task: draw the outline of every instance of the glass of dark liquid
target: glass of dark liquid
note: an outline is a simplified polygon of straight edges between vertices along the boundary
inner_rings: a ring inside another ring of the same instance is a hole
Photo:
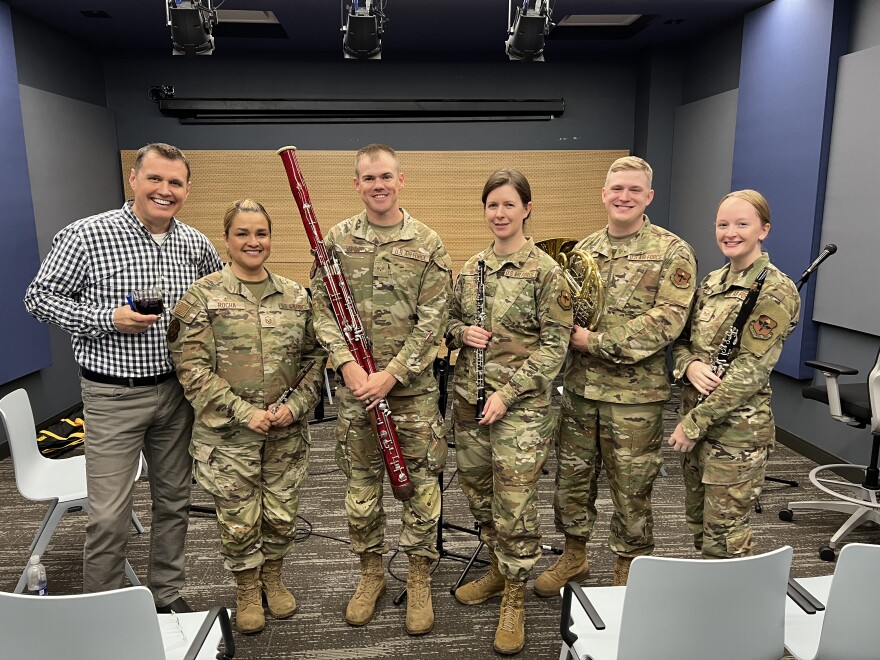
[[[131,299],[134,310],[141,314],[148,315],[161,315],[164,309],[162,291],[158,288],[146,288],[148,289],[137,290],[132,292]]]

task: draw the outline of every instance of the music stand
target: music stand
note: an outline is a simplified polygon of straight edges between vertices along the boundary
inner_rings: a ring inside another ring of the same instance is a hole
[[[444,521],[444,515],[443,494],[451,483],[452,479],[444,487],[443,472],[439,472],[438,477],[440,492],[440,515],[437,526],[437,536],[436,547],[439,554],[439,560],[448,559],[465,562],[466,565],[457,583],[451,588],[450,593],[454,594],[455,590],[461,585],[471,567],[476,563],[482,566],[488,565],[488,561],[477,557],[484,545],[481,539],[474,551],[469,555],[464,555],[444,548],[443,529],[474,535],[479,539],[480,530],[479,523],[474,523],[474,528],[467,528]],[[448,356],[434,358],[433,371],[438,383],[439,392],[438,405],[441,416],[445,419],[447,410],[448,392],[449,360]],[[392,602],[396,605],[400,605],[407,593],[405,587]],[[448,447],[455,448],[454,441],[447,441]]]

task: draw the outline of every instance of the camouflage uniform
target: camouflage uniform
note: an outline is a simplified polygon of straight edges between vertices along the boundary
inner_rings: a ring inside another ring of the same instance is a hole
[[[267,287],[259,302],[227,267],[194,283],[174,309],[168,339],[181,384],[196,413],[190,446],[195,480],[215,499],[223,555],[228,570],[241,571],[261,566],[265,560],[282,559],[288,552],[294,540],[300,485],[307,471],[310,437],[305,415],[317,402],[327,355],[315,339],[311,318],[311,304],[304,287],[270,272]],[[272,407],[297,375],[302,363],[312,359],[317,362],[286,403],[293,415],[294,423],[284,428],[273,428],[267,437],[246,427],[256,410]]]
[[[589,336],[588,352],[570,351],[565,370],[560,430],[556,447],[558,460],[554,506],[556,529],[579,540],[589,540],[595,523],[598,468],[604,461],[614,507],[611,523],[610,548],[622,558],[649,554],[654,548],[651,494],[654,480],[661,467],[662,408],[671,393],[664,349],[682,332],[695,291],[696,259],[690,245],[665,229],[652,225],[645,215],[643,227],[625,244],[614,246],[605,228],[588,237],[576,245],[594,257],[606,288],[606,305],[597,330]]]
[[[446,324],[448,301],[451,289],[451,261],[437,233],[405,212],[400,228],[384,240],[370,227],[365,211],[334,226],[323,240],[328,253],[335,253],[345,274],[367,336],[371,338],[376,367],[393,375],[397,382],[387,398],[398,432],[401,448],[416,494],[404,503],[399,548],[409,554],[436,560],[436,526],[440,513],[440,493],[436,475],[445,464],[447,450],[444,424],[438,410],[438,387],[431,368]],[[336,461],[347,476],[346,508],[353,553],[387,552],[384,536],[386,518],[382,502],[384,469],[377,440],[364,406],[345,388],[339,389]],[[315,330],[336,369],[354,360],[335,321],[320,271],[313,278]]]
[[[447,332],[450,349],[461,348],[455,368],[455,432],[459,478],[474,517],[481,523],[482,538],[495,553],[502,573],[511,581],[524,582],[541,553],[536,484],[547,458],[556,423],[551,408],[551,386],[564,361],[572,327],[571,296],[560,267],[529,239],[524,247],[511,256],[500,259],[493,253],[493,244],[467,261],[457,279]],[[486,329],[494,333],[485,353],[485,394],[498,393],[508,410],[501,419],[486,427],[476,424],[476,349],[462,345],[463,330],[476,323],[477,261],[486,260],[485,301]]]
[[[775,440],[775,426],[771,409],[770,373],[778,360],[785,340],[798,324],[800,296],[792,281],[771,264],[766,252],[749,268],[727,281],[729,265],[710,273],[702,282],[688,326],[673,348],[674,376],[683,378],[690,363],[697,359],[711,366],[712,357],[737,314],[748,290],[764,266],[769,270],[756,304],[743,330],[740,350],[717,389],[699,405],[695,407],[699,392],[687,382],[682,390],[681,425],[687,438],[700,441],[692,451],[684,455],[683,465],[686,487],[686,515],[688,524],[705,558],[722,558],[748,555],[753,544],[749,516],[755,500],[761,492],[767,460]]]

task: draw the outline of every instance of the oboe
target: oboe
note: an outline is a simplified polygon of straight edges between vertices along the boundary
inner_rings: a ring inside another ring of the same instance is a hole
[[[329,255],[325,247],[322,234],[313,210],[308,190],[297,161],[295,147],[284,147],[278,150],[284,164],[291,189],[302,219],[305,231],[327,292],[334,317],[350,351],[359,365],[369,374],[377,372],[369,340],[359,316],[354,298],[336,255]],[[391,417],[387,400],[383,399],[370,413],[395,498],[405,501],[413,496],[414,488],[406,467],[400,446],[396,427]]]
[[[475,349],[476,365],[476,378],[477,388],[476,411],[475,420],[479,422],[484,417],[483,412],[486,402],[485,379],[485,349]],[[478,260],[476,308],[476,325],[484,330],[485,322],[485,280],[486,264],[484,260]]]

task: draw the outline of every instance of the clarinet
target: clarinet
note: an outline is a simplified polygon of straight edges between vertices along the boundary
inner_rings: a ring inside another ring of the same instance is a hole
[[[483,412],[486,402],[485,377],[485,349],[475,349],[476,363],[476,374],[477,392],[475,420],[478,422],[484,418]],[[484,260],[478,260],[476,311],[476,325],[484,329],[486,317],[485,310],[485,280],[486,264]]]
[[[749,316],[753,311],[767,274],[767,270],[765,267],[757,276],[738,312],[733,322],[726,332],[718,348],[713,356],[710,367],[713,374],[722,378],[738,353],[742,331]],[[695,406],[700,404],[709,396],[700,394],[696,401]]]
[[[334,317],[350,351],[358,364],[369,374],[377,373],[370,342],[356,308],[356,303],[336,255],[330,256],[325,247],[323,237],[312,206],[308,190],[297,161],[295,147],[283,147],[277,151],[283,161],[293,196],[298,207],[316,265],[322,273],[322,279],[326,288]],[[409,500],[414,494],[414,487],[404,461],[395,424],[391,417],[387,400],[383,399],[371,412],[371,418],[395,498],[402,501]]]

